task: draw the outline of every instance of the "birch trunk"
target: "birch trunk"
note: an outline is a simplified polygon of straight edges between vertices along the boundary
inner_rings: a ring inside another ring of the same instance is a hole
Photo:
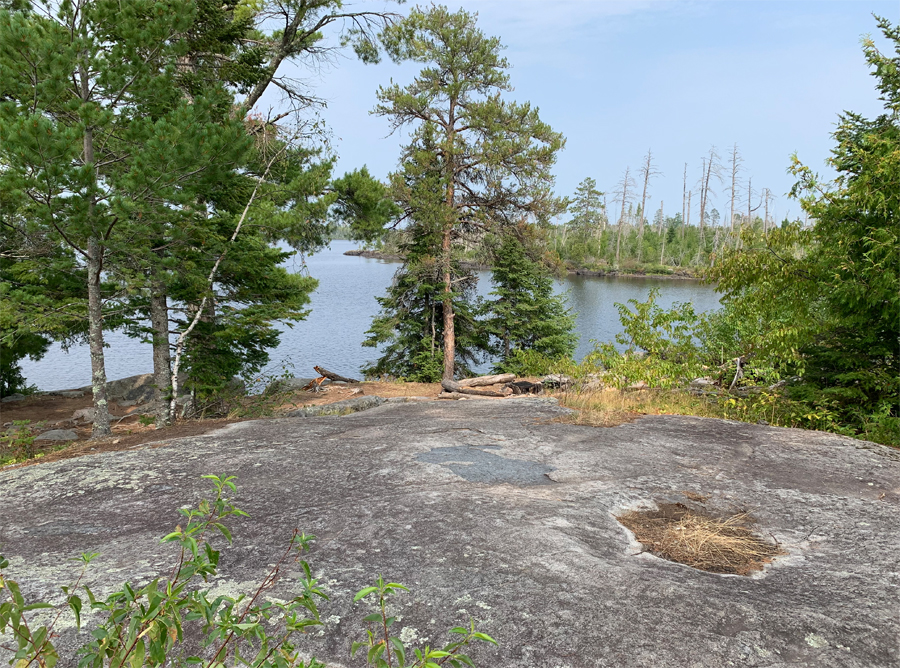
[[[153,371],[155,391],[155,398],[156,426],[161,427],[171,424],[173,417],[170,409],[171,378],[171,357],[170,353],[168,309],[166,290],[164,283],[159,279],[154,268],[151,280],[150,313],[153,336]]]
[[[92,390],[94,409],[94,416],[92,438],[100,438],[111,434],[105,365],[101,285],[102,261],[102,247],[97,237],[91,237],[88,241],[88,298],[89,340],[92,374]]]
[[[87,242],[87,264],[89,340],[92,374],[91,384],[94,408],[94,419],[92,431],[92,438],[104,437],[111,434],[105,365],[101,284],[103,259],[103,247],[100,239],[94,230]],[[90,198],[88,205],[89,224],[96,231],[95,208],[96,201],[94,189],[97,177],[94,153],[93,127],[87,126],[84,131],[83,144],[83,164],[90,169],[92,173]],[[80,92],[83,100],[87,101],[90,97],[90,84],[87,70],[82,66],[79,71],[80,79]]]

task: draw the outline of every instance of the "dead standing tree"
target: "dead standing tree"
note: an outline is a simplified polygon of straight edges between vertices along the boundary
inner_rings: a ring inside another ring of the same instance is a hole
[[[639,173],[643,179],[643,189],[640,212],[639,213],[639,231],[638,260],[640,263],[642,254],[642,241],[643,237],[648,185],[651,178],[662,174],[652,162],[652,149],[648,149]]]
[[[631,200],[635,188],[635,184],[630,172],[630,167],[626,167],[623,177],[618,184],[618,188],[615,192],[616,195],[621,195],[621,207],[617,233],[615,264],[615,269],[619,268],[621,241],[623,228],[625,224],[626,212],[626,206]]]
[[[659,233],[662,240],[661,247],[660,262],[659,260],[660,265],[664,265],[665,249],[667,231],[665,223],[663,208],[663,202],[661,199],[659,214]]]
[[[762,197],[756,207],[752,206],[753,191],[752,188],[752,177],[748,177],[747,196],[746,202],[747,204],[747,213],[746,220],[742,222],[742,229],[744,224],[745,224],[752,229],[752,214],[761,207],[763,202]],[[742,235],[739,234],[737,248],[742,248]]]
[[[735,143],[732,148],[730,158],[730,173],[731,179],[729,229],[733,241],[734,238],[734,224],[737,178],[743,160],[739,153],[737,144]]]
[[[702,173],[700,183],[700,207],[699,230],[699,241],[697,257],[697,261],[699,261],[704,245],[704,235],[706,212],[710,194],[715,194],[711,187],[711,182],[715,180],[721,183],[722,179],[722,168],[719,156],[714,145],[709,149],[709,154],[702,159]]]
[[[682,240],[684,239],[685,231],[689,214],[688,216],[689,206],[688,202],[687,175],[688,164],[686,162],[684,166],[683,185],[683,196],[682,219],[682,223],[680,235]]]

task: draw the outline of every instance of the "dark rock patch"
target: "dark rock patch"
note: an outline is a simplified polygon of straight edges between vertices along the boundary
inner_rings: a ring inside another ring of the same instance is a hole
[[[519,486],[542,485],[555,484],[547,475],[556,469],[536,462],[505,457],[495,454],[489,450],[499,450],[499,446],[454,446],[434,448],[417,456],[418,461],[442,465],[447,467],[455,474],[470,482],[493,484],[507,483]]]

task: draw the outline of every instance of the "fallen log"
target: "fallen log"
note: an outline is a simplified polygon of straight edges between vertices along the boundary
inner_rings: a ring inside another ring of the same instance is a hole
[[[444,391],[438,395],[437,399],[454,400],[467,400],[472,398],[471,396],[463,394],[456,392],[448,392]]]
[[[306,390],[313,390],[318,392],[323,383],[327,380],[334,382],[355,383],[359,383],[359,380],[344,377],[318,366],[314,366],[315,371],[321,376],[313,380],[301,389]]]
[[[448,392],[477,396],[503,398],[512,395],[512,390],[506,389],[500,391],[492,390],[479,390],[461,386],[458,382],[450,380],[445,380],[441,382],[442,388]]]
[[[331,380],[336,382],[355,383],[360,383],[360,381],[355,379],[349,378],[344,377],[318,366],[314,366],[315,371],[319,373],[321,377],[327,378]]]
[[[460,387],[475,387],[488,386],[496,384],[502,384],[509,383],[515,380],[515,375],[510,373],[508,374],[503,374],[482,376],[464,379],[457,382]]]

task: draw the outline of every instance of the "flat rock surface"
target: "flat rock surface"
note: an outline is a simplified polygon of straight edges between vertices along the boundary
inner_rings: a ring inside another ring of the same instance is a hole
[[[195,503],[210,490],[203,473],[238,475],[237,504],[252,516],[232,523],[236,543],[224,551],[214,590],[234,594],[253,590],[283,550],[294,526],[318,537],[308,561],[332,598],[321,607],[328,631],[303,640],[305,649],[334,666],[365,665],[349,658],[349,642],[362,636],[360,618],[371,611],[365,602],[352,604],[352,595],[379,575],[409,585],[413,592],[397,599],[398,630],[403,639],[442,644],[447,627],[472,619],[501,643],[472,652],[481,667],[649,667],[794,666],[879,668],[898,665],[898,540],[900,452],[828,434],[696,418],[657,415],[609,429],[550,422],[563,411],[547,399],[389,404],[343,417],[265,420],[235,424],[213,434],[171,441],[167,446],[89,456],[0,472],[0,545],[11,562],[8,575],[20,582],[28,597],[48,597],[73,578],[77,567],[66,560],[87,551],[100,552],[86,580],[96,593],[107,593],[127,578],[140,582],[169,571],[176,555],[158,540],[178,522],[177,508]],[[646,554],[614,517],[625,510],[657,502],[694,503],[685,494],[709,496],[703,506],[715,512],[748,511],[757,519],[759,534],[778,542],[787,553],[754,577],[724,576],[700,571]],[[73,666],[72,648],[87,638],[62,629],[60,666]],[[289,578],[273,594],[286,599],[298,588]]]

